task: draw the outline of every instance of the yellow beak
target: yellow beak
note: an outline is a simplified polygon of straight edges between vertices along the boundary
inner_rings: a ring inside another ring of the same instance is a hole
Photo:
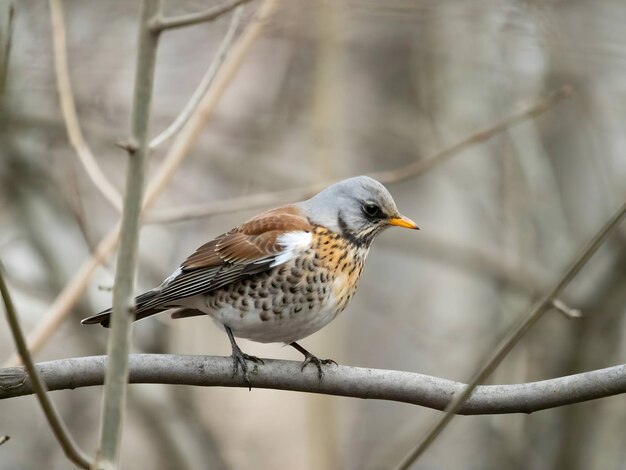
[[[419,227],[410,219],[404,216],[400,215],[400,216],[395,218],[391,218],[388,220],[388,224],[391,225],[406,228],[412,229],[419,230]]]

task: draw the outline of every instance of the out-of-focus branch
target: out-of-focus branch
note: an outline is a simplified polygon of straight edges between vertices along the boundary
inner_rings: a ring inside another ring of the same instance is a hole
[[[452,157],[472,147],[488,140],[511,127],[538,116],[551,109],[564,100],[573,95],[573,87],[567,85],[562,87],[543,100],[520,112],[515,113],[487,128],[466,137],[455,144],[429,156],[396,169],[371,173],[370,176],[386,184],[392,183],[420,176],[447,161]],[[305,187],[257,194],[239,197],[226,200],[203,203],[170,209],[148,214],[146,222],[151,223],[166,223],[183,221],[218,214],[284,203],[308,198],[335,181],[327,181]]]
[[[83,263],[74,276],[56,298],[44,314],[43,318],[27,336],[27,341],[30,351],[34,354],[38,352],[52,335],[60,326],[87,287],[92,276],[96,269],[106,260],[117,244],[119,235],[119,223],[99,242],[94,253]],[[6,361],[5,366],[17,365],[20,360],[18,355],[14,354]]]
[[[134,147],[129,153],[126,182],[126,190],[122,217],[120,242],[113,294],[113,309],[111,317],[111,329],[107,350],[107,362],[100,442],[96,463],[97,468],[118,468],[119,455],[127,395],[128,359],[131,342],[132,322],[130,312],[135,309],[133,292],[137,259],[140,221],[144,188],[149,152],[149,126],[159,34],[152,31],[150,27],[151,22],[160,15],[162,0],[144,0],[142,7],[131,119],[130,141]]]
[[[531,107],[511,115],[491,126],[467,137],[447,148],[428,157],[399,168],[388,171],[383,171],[372,174],[373,177],[387,183],[399,181],[421,175],[444,163],[449,159],[465,150],[488,140],[512,127],[543,114],[574,94],[574,88],[570,85],[564,85]]]
[[[54,63],[59,97],[68,137],[88,175],[96,187],[102,194],[119,212],[122,208],[122,199],[120,194],[103,173],[95,158],[82,133],[78,117],[71,85],[67,56],[66,31],[63,17],[62,0],[49,0],[52,28],[52,34],[54,54]]]
[[[10,440],[10,436],[0,436],[0,445],[4,444],[5,443],[9,440]]]
[[[11,42],[13,25],[14,9],[13,0],[0,0],[0,95],[4,92],[6,81],[8,66],[8,62],[10,54]]]
[[[234,0],[221,5],[215,6],[203,11],[169,18],[157,18],[152,25],[153,31],[158,32],[170,29],[194,25],[199,23],[213,21],[239,6],[252,0]]]
[[[467,385],[455,381],[411,372],[338,366],[327,366],[321,383],[314,369],[300,370],[302,362],[264,359],[264,364],[255,366],[250,378],[254,388],[276,389],[369,399],[397,401],[442,410],[450,403],[451,398],[462,391]],[[626,364],[553,379],[523,384],[478,386],[457,413],[467,415],[529,413],[560,406],[626,393]],[[129,382],[134,383],[155,383],[202,386],[248,387],[240,374],[233,376],[231,357],[169,355],[163,354],[132,354],[129,361],[130,367]],[[106,356],[91,356],[51,361],[38,364],[37,368],[51,391],[103,385]],[[31,394],[33,385],[22,367],[0,369],[0,400]]]
[[[281,0],[266,0],[259,8],[253,21],[250,22],[231,49],[224,62],[209,91],[205,94],[193,115],[175,139],[162,164],[146,192],[144,206],[146,210],[153,204],[157,196],[169,182],[175,171],[183,160],[188,154],[203,128],[205,123],[214,110],[217,104],[234,77],[239,70],[244,59],[259,36],[269,18],[274,12]]]
[[[546,312],[553,307],[554,302],[604,242],[617,228],[626,214],[626,201],[598,232],[574,260],[558,281],[535,305],[506,336],[493,351],[485,362],[473,376],[466,387],[462,389],[446,407],[445,412],[429,430],[414,448],[403,459],[396,468],[396,470],[407,469],[429,446],[443,430],[470,396],[475,388],[488,377],[525,334],[542,316]]]
[[[234,13],[230,24],[226,34],[219,47],[217,52],[205,74],[197,88],[183,109],[173,122],[163,131],[151,140],[149,148],[154,149],[178,133],[192,116],[195,110],[199,105],[203,97],[210,88],[233,42],[244,8],[242,5]]]
[[[146,191],[144,202],[144,210],[149,208],[167,185],[195,142],[204,124],[209,117],[238,70],[245,57],[260,34],[269,17],[273,14],[280,0],[264,0],[255,17],[238,39],[220,70],[210,91],[206,94],[188,122],[179,133]],[[33,354],[38,352],[62,323],[88,285],[91,277],[97,268],[110,254],[117,244],[119,233],[119,225],[116,225],[98,244],[95,254],[88,258],[45,313],[42,320],[27,337],[29,348]],[[19,363],[19,357],[15,354],[6,361],[5,366],[11,366]]]
[[[33,362],[20,326],[18,316],[16,312],[5,281],[1,265],[0,268],[0,291],[5,307],[7,319],[18,351],[25,366],[25,371],[27,371],[32,391],[36,394],[45,416],[56,438],[63,449],[67,457],[78,466],[85,469],[90,469],[89,457],[80,449],[72,438],[55,406],[47,394],[46,386],[44,382],[41,378]]]

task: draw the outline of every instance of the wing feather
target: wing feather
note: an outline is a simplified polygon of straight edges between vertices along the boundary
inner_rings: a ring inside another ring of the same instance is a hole
[[[310,233],[312,227],[308,220],[300,214],[295,205],[271,210],[261,214],[236,228],[202,245],[182,263],[178,271],[164,282],[159,288],[155,289],[158,293],[142,305],[138,305],[138,312],[147,309],[174,304],[177,300],[218,289],[250,275],[264,271],[291,259],[294,255],[283,242],[285,234],[300,233]],[[306,246],[297,246],[298,251]]]

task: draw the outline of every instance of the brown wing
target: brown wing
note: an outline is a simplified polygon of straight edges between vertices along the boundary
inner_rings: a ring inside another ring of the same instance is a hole
[[[157,289],[158,294],[143,305],[138,305],[138,311],[172,303],[176,300],[217,289],[247,276],[269,269],[284,250],[278,240],[279,236],[288,232],[301,231],[309,232],[313,227],[295,206],[286,206],[262,213],[236,228],[201,246],[181,264],[180,269]]]
[[[210,267],[222,264],[226,262],[235,263],[253,262],[266,257],[275,255],[281,251],[281,247],[277,243],[277,238],[280,234],[291,231],[310,231],[312,227],[306,218],[299,214],[299,210],[294,205],[270,210],[258,215],[236,228],[225,234],[219,236],[198,248],[195,252],[182,263],[181,268],[185,270]]]

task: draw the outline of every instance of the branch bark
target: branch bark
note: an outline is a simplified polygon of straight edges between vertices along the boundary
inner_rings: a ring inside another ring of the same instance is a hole
[[[144,186],[149,153],[148,132],[159,33],[151,31],[150,24],[161,12],[161,0],[144,0],[142,7],[131,120],[131,144],[136,148],[130,151],[127,171],[125,200],[123,208],[118,258],[113,295],[113,309],[111,321],[111,331],[107,347],[108,358],[103,405],[100,444],[96,464],[97,468],[118,468],[119,455],[125,407],[128,371],[128,355],[130,350],[132,326],[130,311],[134,310],[134,281],[137,262],[138,243]]]
[[[368,399],[386,400],[418,405],[443,411],[454,396],[466,388],[465,384],[446,379],[411,372],[338,366],[325,366],[325,375],[320,383],[313,367],[300,372],[301,362],[264,359],[264,364],[256,365],[250,376],[254,388],[286,390]],[[478,386],[457,413],[464,415],[527,413],[626,393],[626,364],[553,379],[523,384]],[[240,375],[232,376],[232,361],[231,357],[195,356],[156,354],[132,354],[129,358],[129,383],[154,383],[201,386],[248,387]],[[35,365],[49,390],[60,390],[102,385],[106,366],[106,356],[91,356],[45,362]],[[0,369],[0,400],[32,394],[32,384],[23,367]]]

